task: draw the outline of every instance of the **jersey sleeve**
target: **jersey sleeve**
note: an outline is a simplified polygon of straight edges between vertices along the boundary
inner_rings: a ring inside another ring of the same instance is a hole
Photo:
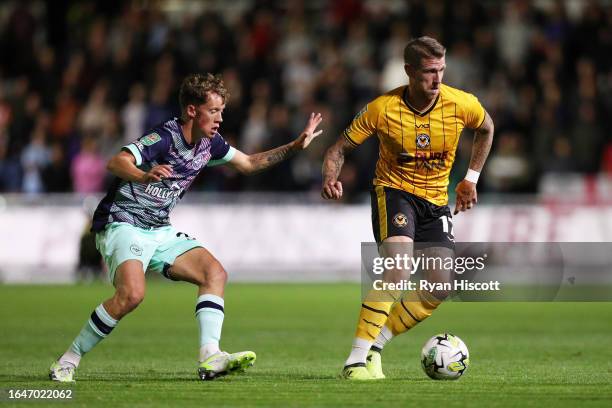
[[[207,167],[211,167],[224,164],[230,161],[235,156],[236,149],[229,145],[225,140],[220,134],[216,134],[213,138],[211,144],[211,150],[210,148],[211,157],[210,161],[207,163]]]
[[[466,94],[464,105],[464,121],[467,128],[473,129],[477,129],[481,126],[484,121],[485,117],[485,110],[478,100],[474,95],[470,94]]]
[[[347,141],[354,146],[357,146],[361,144],[368,138],[376,133],[381,103],[380,98],[367,104],[362,110],[358,112],[349,125],[344,131],[343,134]]]
[[[145,135],[136,141],[123,147],[122,150],[130,152],[136,158],[136,166],[140,166],[141,164],[157,160],[165,156],[169,152],[172,141],[171,136],[164,133],[153,132]]]

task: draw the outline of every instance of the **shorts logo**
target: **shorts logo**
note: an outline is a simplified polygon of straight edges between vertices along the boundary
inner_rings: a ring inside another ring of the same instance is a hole
[[[156,133],[152,133],[143,137],[140,141],[141,141],[143,145],[148,146],[150,146],[160,141],[161,139],[160,135]]]
[[[407,224],[408,223],[407,218],[403,213],[397,213],[393,218],[392,222],[396,227],[401,228],[405,227]]]
[[[139,245],[135,244],[133,244],[130,246],[130,250],[134,255],[139,256],[143,255],[142,254],[142,249]]]
[[[430,144],[430,136],[426,134],[422,133],[421,133],[417,135],[416,140],[416,144],[418,148],[423,148],[421,149],[428,147]]]

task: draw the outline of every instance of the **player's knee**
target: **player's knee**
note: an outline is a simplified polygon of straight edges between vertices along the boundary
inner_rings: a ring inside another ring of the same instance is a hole
[[[393,269],[388,271],[387,271],[384,276],[385,281],[388,282],[392,282],[396,283],[404,281],[410,279],[411,275],[408,269]]]
[[[217,263],[207,269],[205,273],[205,285],[212,287],[222,287],[226,285],[227,279],[227,273],[221,264]]]
[[[118,292],[118,302],[120,307],[125,314],[133,310],[141,303],[144,298],[145,293],[144,288],[132,288],[134,289],[125,290]]]

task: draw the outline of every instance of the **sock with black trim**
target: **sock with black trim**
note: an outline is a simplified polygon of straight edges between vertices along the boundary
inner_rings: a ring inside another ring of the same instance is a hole
[[[200,335],[200,344],[199,361],[202,362],[212,355],[220,351],[219,345],[224,317],[224,299],[218,296],[210,294],[199,295],[197,300],[196,313],[196,318],[198,322]]]
[[[110,316],[101,303],[95,309],[69,348],[58,360],[61,364],[67,362],[72,364],[76,367],[79,365],[81,357],[88,352],[102,340],[108,336],[116,326],[118,321]]]
[[[388,319],[389,313],[395,301],[399,294],[396,292],[378,291],[368,294],[362,304],[350,355],[346,361],[344,366],[348,366],[357,363],[363,363],[365,364],[368,352]]]

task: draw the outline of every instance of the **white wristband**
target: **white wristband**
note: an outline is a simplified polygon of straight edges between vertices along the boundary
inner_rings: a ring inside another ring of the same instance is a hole
[[[475,184],[477,183],[480,175],[480,172],[470,169],[469,168],[465,177],[465,180],[469,181]]]

